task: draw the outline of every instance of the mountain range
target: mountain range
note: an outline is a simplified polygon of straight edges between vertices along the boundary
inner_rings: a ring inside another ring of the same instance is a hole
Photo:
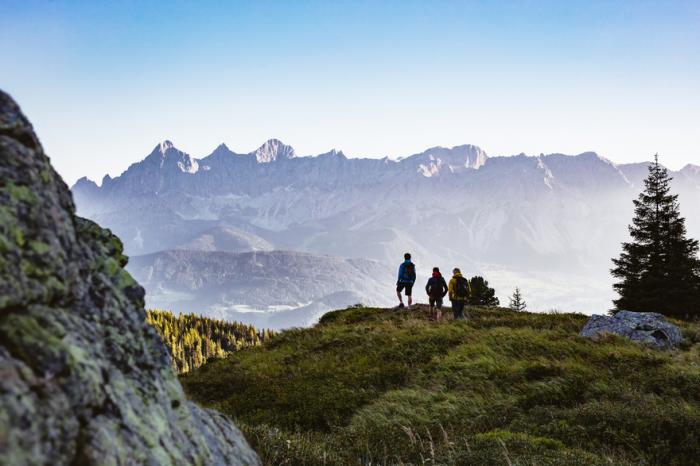
[[[504,301],[516,285],[522,289],[531,309],[546,310],[554,308],[592,313],[608,310],[612,296],[609,259],[618,254],[633,212],[632,200],[642,190],[648,163],[616,164],[592,152],[571,156],[561,154],[490,157],[478,146],[435,147],[405,158],[351,158],[336,149],[316,156],[297,156],[293,148],[273,138],[250,153],[234,153],[223,143],[205,157],[195,158],[164,140],[145,158],[114,179],[105,175],[100,185],[83,177],[71,188],[80,214],[110,228],[124,240],[127,255],[136,256],[129,267],[146,288],[148,305],[159,306],[191,300],[192,311],[220,317],[232,317],[260,325],[261,312],[240,313],[249,308],[272,314],[280,305],[287,309],[283,325],[305,325],[322,311],[327,294],[345,297],[347,302],[333,298],[334,305],[353,304],[358,299],[368,304],[392,303],[395,268],[407,250],[413,254],[422,281],[436,264],[446,271],[458,265],[469,275],[484,274]],[[691,237],[700,237],[700,167],[690,164],[671,175]],[[168,271],[181,266],[191,278],[221,273],[216,286],[231,291],[211,297],[206,286],[193,294],[192,285],[176,281]],[[246,285],[233,269],[252,260],[251,251],[258,258],[290,265],[258,269],[265,285]],[[265,291],[285,280],[296,281],[300,293],[285,292],[279,295]],[[295,262],[303,256],[304,267],[333,274],[322,279],[300,272]],[[187,299],[173,300],[165,296],[179,294]],[[323,293],[303,293],[317,286]],[[290,318],[298,308],[299,319]],[[298,257],[289,251],[307,253]]]

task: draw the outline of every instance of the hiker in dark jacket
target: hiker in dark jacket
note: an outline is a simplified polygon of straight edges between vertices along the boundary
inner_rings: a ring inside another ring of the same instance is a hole
[[[404,256],[404,262],[399,266],[397,286],[396,289],[398,298],[400,303],[398,307],[400,308],[404,308],[403,298],[402,297],[401,292],[405,290],[405,294],[407,297],[409,311],[412,304],[412,288],[416,278],[416,272],[415,265],[411,261],[411,254],[407,252]]]
[[[452,304],[453,314],[455,320],[461,320],[465,319],[464,310],[465,306],[468,301],[471,293],[470,281],[463,277],[459,268],[455,268],[453,271],[453,276],[449,283],[448,288],[449,298]]]
[[[434,317],[439,322],[443,316],[441,311],[444,297],[448,292],[448,286],[441,274],[438,267],[434,267],[433,270],[432,276],[428,281],[425,288],[427,294],[429,298],[429,301],[431,317]]]

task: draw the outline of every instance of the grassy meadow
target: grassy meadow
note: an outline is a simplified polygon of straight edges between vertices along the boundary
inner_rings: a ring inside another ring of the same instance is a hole
[[[315,328],[288,330],[257,347],[246,348],[180,377],[190,398],[234,417],[266,464],[345,465],[357,464],[560,465],[700,465],[700,323],[681,323],[686,341],[680,349],[664,352],[643,348],[613,335],[594,342],[577,335],[588,317],[577,314],[516,313],[502,308],[472,308],[470,321],[430,321],[425,306],[417,310],[398,312],[392,310],[355,307],[326,314]]]

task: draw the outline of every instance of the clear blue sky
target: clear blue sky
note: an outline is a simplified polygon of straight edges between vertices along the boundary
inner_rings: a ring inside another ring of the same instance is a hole
[[[435,145],[477,144],[493,155],[595,151],[617,162],[642,161],[658,151],[666,164],[676,169],[689,162],[700,163],[700,1],[615,1],[421,2],[405,1],[241,2],[72,1],[0,0],[0,87],[13,95],[30,117],[57,169],[71,183],[84,174],[99,180],[104,173],[117,174],[149,152],[158,141],[167,138],[194,156],[204,156],[222,141],[236,151],[250,151],[272,136],[293,145],[300,154],[316,154],[334,147],[356,156],[404,156]]]

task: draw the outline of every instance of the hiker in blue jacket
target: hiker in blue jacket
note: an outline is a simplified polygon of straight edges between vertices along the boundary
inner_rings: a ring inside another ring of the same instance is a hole
[[[405,295],[407,296],[408,308],[410,310],[412,303],[412,288],[416,278],[415,264],[412,263],[410,253],[406,253],[404,256],[404,262],[399,266],[397,286],[396,289],[398,298],[400,303],[398,307],[400,308],[404,308],[403,298],[401,292],[405,290]]]

